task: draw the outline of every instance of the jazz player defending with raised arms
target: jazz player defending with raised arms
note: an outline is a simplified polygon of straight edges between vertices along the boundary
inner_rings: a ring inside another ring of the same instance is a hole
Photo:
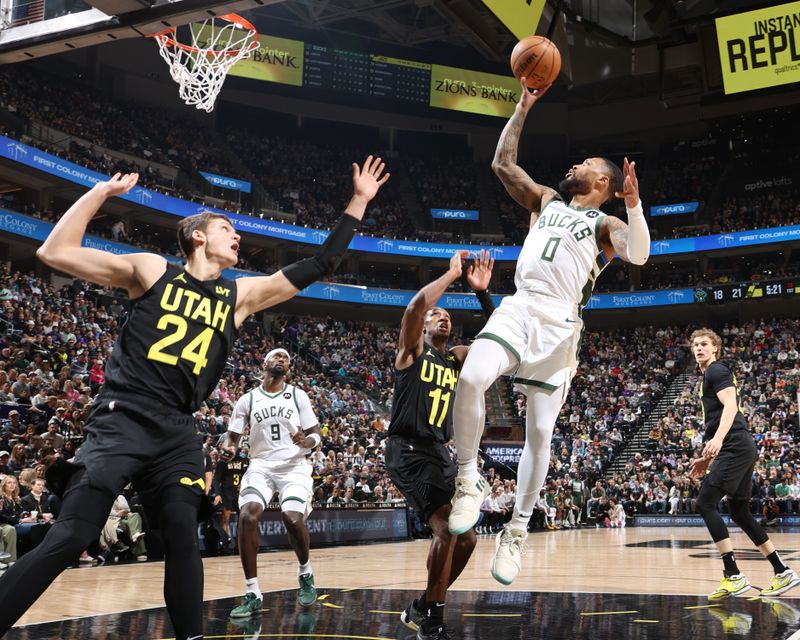
[[[239,496],[240,517],[238,527],[239,549],[246,582],[245,602],[231,611],[231,618],[242,618],[261,613],[262,595],[257,576],[257,560],[259,545],[259,520],[274,493],[278,492],[283,522],[286,527],[289,541],[297,557],[300,588],[299,602],[308,607],[317,599],[309,555],[309,534],[305,521],[310,513],[313,488],[312,474],[313,468],[307,457],[321,442],[319,425],[307,393],[284,380],[289,371],[290,355],[284,348],[275,348],[265,357],[265,374],[261,384],[237,400],[227,434],[227,456],[234,456],[245,430],[249,426],[249,448],[250,464],[242,480]]]
[[[72,463],[58,462],[48,470],[48,486],[64,498],[60,514],[41,544],[27,554],[0,578],[0,635],[4,634],[81,551],[96,540],[116,497],[130,481],[139,491],[151,525],[160,531],[165,553],[164,597],[177,640],[202,638],[203,569],[197,539],[198,510],[205,496],[203,455],[192,414],[217,385],[235,339],[237,329],[249,315],[291,298],[308,285],[336,269],[369,202],[387,179],[380,159],[369,157],[363,167],[353,166],[354,195],[338,223],[314,257],[291,264],[273,275],[230,280],[222,277],[222,270],[237,264],[240,238],[227,216],[207,212],[183,219],[178,226],[178,243],[187,259],[184,267],[168,263],[162,256],[150,253],[119,255],[80,246],[88,224],[108,198],[128,193],[136,184],[138,175],[115,176],[94,186],[62,216],[36,255],[52,268],[100,285],[125,289],[133,302],[130,316],[121,330],[106,368],[105,384],[92,405],[86,426],[87,438]]]
[[[760,592],[761,597],[775,597],[800,584],[800,576],[784,564],[769,537],[750,512],[753,470],[758,456],[758,450],[741,409],[736,380],[730,365],[720,360],[722,341],[718,334],[706,328],[694,331],[690,338],[692,352],[702,373],[700,396],[704,420],[704,446],[701,458],[692,460],[690,475],[703,480],[697,500],[697,507],[722,557],[724,566],[722,579],[718,588],[707,597],[712,601],[718,601],[747,592],[751,587],[747,578],[738,568],[728,530],[718,510],[719,503],[727,494],[730,517],[747,535],[772,566],[775,574],[770,585]]]
[[[529,522],[548,471],[552,433],[577,364],[577,353],[583,328],[581,309],[590,299],[596,279],[615,254],[624,260],[641,266],[649,257],[650,237],[640,201],[634,163],[625,160],[623,172],[609,160],[594,156],[571,168],[558,188],[571,199],[567,205],[555,189],[538,184],[517,164],[517,149],[525,118],[544,91],[529,91],[521,78],[522,96],[500,137],[492,167],[510,195],[530,213],[530,228],[517,263],[515,279],[516,293],[505,299],[473,343],[459,378],[455,404],[454,427],[458,456],[458,480],[449,525],[452,534],[464,533],[476,524],[486,487],[477,469],[477,453],[485,422],[484,393],[499,376],[513,373],[517,384],[527,397],[526,441],[518,468],[517,498],[511,520],[498,535],[491,573],[502,584],[511,584],[521,568],[521,556]],[[616,197],[624,198],[628,214],[628,223],[600,211],[600,206]]]
[[[392,413],[385,456],[387,471],[391,479],[424,521],[431,527],[433,537],[428,557],[428,575],[426,592],[401,613],[403,624],[417,631],[418,640],[444,640],[450,637],[444,622],[444,608],[447,589],[461,574],[475,546],[476,536],[472,529],[455,537],[447,531],[447,520],[455,487],[456,467],[446,446],[452,437],[453,397],[460,368],[468,348],[461,345],[446,351],[451,329],[450,316],[444,308],[434,306],[447,289],[462,275],[462,261],[470,254],[466,251],[458,251],[451,257],[449,271],[419,291],[408,305],[403,315],[396,358]],[[483,251],[467,269],[466,279],[476,293],[487,317],[494,310],[487,290],[494,264],[488,253]]]

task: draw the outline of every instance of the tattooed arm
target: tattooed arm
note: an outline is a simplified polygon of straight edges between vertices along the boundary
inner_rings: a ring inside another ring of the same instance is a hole
[[[506,190],[513,199],[531,213],[531,225],[535,222],[543,207],[552,199],[560,197],[554,189],[538,184],[517,164],[517,153],[520,136],[529,110],[541,97],[549,87],[531,92],[525,84],[525,78],[521,78],[521,98],[500,137],[491,168],[503,184]]]

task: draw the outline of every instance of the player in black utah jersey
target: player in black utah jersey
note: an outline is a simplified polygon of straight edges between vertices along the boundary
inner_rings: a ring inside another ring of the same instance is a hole
[[[450,637],[443,622],[446,591],[464,569],[476,543],[474,529],[456,537],[450,534],[447,526],[457,469],[445,445],[452,437],[452,418],[455,389],[459,371],[469,349],[465,345],[446,350],[451,331],[451,317],[445,309],[433,305],[462,274],[462,261],[468,258],[469,251],[457,251],[451,259],[449,271],[420,290],[410,302],[403,315],[396,358],[392,411],[385,457],[389,476],[421,518],[428,523],[434,535],[428,558],[428,578],[426,592],[400,615],[403,623],[416,630],[418,640],[429,640]],[[477,294],[486,315],[491,315],[493,307],[487,290],[494,261],[483,251],[467,269],[466,280]]]
[[[772,565],[775,573],[770,585],[761,591],[761,597],[776,597],[800,583],[800,577],[785,565],[764,530],[753,517],[749,508],[753,471],[757,457],[757,448],[740,408],[740,401],[732,366],[719,360],[722,348],[721,338],[710,329],[700,329],[691,334],[690,341],[693,354],[703,375],[700,392],[705,425],[704,446],[701,458],[692,460],[690,474],[696,478],[705,475],[697,500],[697,506],[722,557],[724,564],[723,578],[718,589],[708,595],[710,601],[718,601],[743,594],[750,589],[750,582],[738,569],[727,527],[717,509],[719,502],[727,495],[731,519],[743,530]]]
[[[126,289],[134,305],[117,341],[107,367],[105,384],[92,405],[86,425],[87,439],[71,464],[62,461],[48,470],[48,485],[64,497],[60,515],[40,545],[9,569],[0,581],[0,635],[4,634],[81,551],[97,538],[115,498],[130,481],[139,490],[151,525],[161,532],[165,554],[165,599],[177,640],[202,638],[203,573],[197,538],[198,513],[205,487],[201,439],[195,432],[192,414],[215,387],[231,350],[237,329],[249,315],[289,299],[307,286],[336,269],[369,202],[387,179],[381,159],[369,157],[362,167],[353,164],[354,195],[337,224],[315,256],[292,264],[272,275],[229,280],[221,276],[223,269],[237,264],[240,238],[227,216],[208,212],[183,219],[178,226],[178,244],[187,258],[185,268],[170,264],[162,256],[150,253],[119,255],[80,246],[88,224],[108,197],[123,195],[135,187],[138,174],[123,175],[97,184],[62,216],[36,255],[54,269],[97,284]]]
[[[239,455],[230,460],[220,459],[214,471],[214,491],[215,497],[213,502],[214,506],[222,505],[221,524],[222,529],[228,538],[224,542],[226,546],[231,543],[229,524],[231,515],[239,512],[238,501],[241,480],[249,464],[247,453],[242,451]]]

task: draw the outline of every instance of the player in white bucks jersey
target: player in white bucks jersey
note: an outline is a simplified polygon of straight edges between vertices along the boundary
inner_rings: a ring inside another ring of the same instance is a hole
[[[307,456],[322,442],[318,422],[306,392],[284,381],[289,369],[290,355],[285,349],[276,348],[265,357],[265,372],[262,384],[240,397],[235,405],[227,436],[227,455],[233,455],[248,428],[250,464],[242,479],[239,496],[240,519],[238,525],[238,537],[241,560],[246,580],[245,602],[231,612],[231,618],[243,618],[261,613],[262,595],[257,576],[257,557],[259,545],[259,523],[261,515],[275,493],[279,495],[283,522],[286,527],[289,541],[297,557],[300,588],[299,602],[308,607],[317,599],[309,555],[309,534],[305,521],[310,512],[313,487],[312,466]]]
[[[517,147],[527,113],[546,90],[530,91],[521,79],[521,99],[501,135],[492,167],[511,196],[530,213],[530,229],[518,260],[515,279],[516,293],[502,302],[472,345],[459,377],[454,408],[454,434],[458,452],[458,477],[449,523],[450,533],[458,535],[473,527],[478,520],[484,485],[477,468],[477,452],[485,421],[484,393],[499,376],[513,373],[517,386],[527,395],[526,442],[518,468],[518,494],[511,521],[498,536],[491,572],[497,581],[509,585],[521,569],[521,556],[531,515],[548,470],[553,429],[577,364],[577,353],[583,326],[581,311],[589,299],[599,273],[614,256],[640,266],[649,258],[650,239],[639,196],[635,165],[625,160],[623,170],[605,158],[592,157],[570,168],[558,189],[571,199],[567,205],[556,190],[536,183],[517,163]],[[600,206],[616,197],[625,199],[629,223],[600,212]]]

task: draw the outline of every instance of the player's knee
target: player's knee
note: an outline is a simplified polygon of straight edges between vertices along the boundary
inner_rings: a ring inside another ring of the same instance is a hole
[[[193,503],[182,501],[166,502],[161,508],[159,520],[166,552],[183,546],[188,548],[197,545],[197,528],[198,506]]]
[[[262,509],[260,505],[256,503],[246,503],[241,509],[239,519],[239,526],[243,528],[249,528],[256,527],[261,515]]]
[[[95,524],[79,519],[73,519],[63,522],[56,522],[50,527],[45,542],[50,553],[68,560],[75,558],[92,543],[99,538],[101,528]]]
[[[477,543],[477,536],[474,529],[471,530],[459,535],[456,542],[457,547],[462,551],[471,552],[475,547]]]
[[[287,529],[297,532],[304,527],[304,521],[303,514],[298,512],[290,511],[284,511],[282,514],[282,520]]]
[[[465,366],[459,375],[456,397],[462,396],[466,393],[476,394],[482,396],[491,385],[493,381],[487,374],[486,368],[473,362],[470,366]]]

